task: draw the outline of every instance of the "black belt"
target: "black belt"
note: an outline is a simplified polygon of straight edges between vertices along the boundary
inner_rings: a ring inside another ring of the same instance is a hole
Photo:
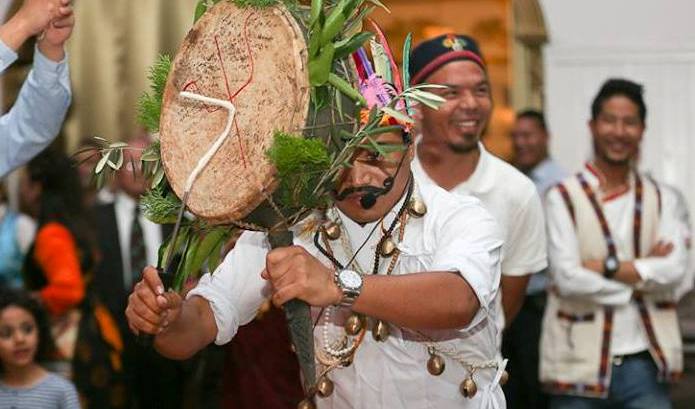
[[[617,355],[612,356],[612,361],[613,365],[619,366],[623,364],[626,360],[637,359],[652,359],[649,350],[643,351],[631,354]]]

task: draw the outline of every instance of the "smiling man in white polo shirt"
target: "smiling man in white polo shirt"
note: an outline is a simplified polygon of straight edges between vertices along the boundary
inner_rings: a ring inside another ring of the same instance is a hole
[[[422,43],[412,51],[410,68],[413,85],[424,83],[444,85],[448,88],[430,90],[447,100],[438,110],[421,107],[418,118],[421,135],[412,167],[414,174],[422,180],[428,180],[456,194],[472,195],[480,199],[501,225],[504,235],[501,288],[503,309],[506,322],[511,322],[523,303],[526,288],[530,275],[544,269],[547,265],[545,228],[542,206],[534,185],[529,179],[510,165],[487,152],[479,140],[489,121],[493,105],[485,62],[476,42],[468,36],[450,34],[437,37]],[[504,322],[501,318],[499,324],[502,329]]]

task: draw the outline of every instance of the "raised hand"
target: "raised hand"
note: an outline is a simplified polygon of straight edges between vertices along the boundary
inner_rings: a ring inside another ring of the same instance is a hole
[[[69,36],[74,24],[73,11],[71,4],[71,0],[25,0],[19,10],[11,17],[7,23],[0,26],[0,39],[9,47],[14,50],[18,50],[27,39],[32,36],[42,34],[54,24],[57,24],[57,28],[62,30],[62,34],[65,38],[59,42],[61,49],[64,42]],[[60,40],[59,36],[54,39]],[[65,30],[68,26],[70,30]]]
[[[65,57],[64,48],[65,42],[70,38],[75,24],[75,18],[74,13],[70,4],[70,0],[58,0],[63,5],[60,9],[60,17],[51,21],[43,32],[38,43],[38,46],[42,53],[56,62],[61,60]]]

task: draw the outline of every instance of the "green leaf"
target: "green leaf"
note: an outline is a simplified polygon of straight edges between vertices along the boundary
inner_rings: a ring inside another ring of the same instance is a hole
[[[343,107],[342,101],[343,97],[338,89],[335,89],[334,99],[336,107],[337,112],[340,120],[342,121],[344,120]]]
[[[389,8],[384,5],[381,1],[377,0],[366,0],[369,2],[383,9],[388,13],[390,14],[391,12]]]
[[[402,58],[402,68],[401,70],[403,87],[405,88],[409,87],[410,83],[410,76],[409,72],[410,60],[410,55],[412,43],[412,33],[408,33],[405,39],[403,47]]]
[[[318,21],[319,17],[322,12],[322,0],[312,0],[311,3],[311,8],[309,20],[308,25],[309,27],[313,27]]]
[[[153,177],[151,187],[153,189],[157,187],[162,181],[163,180],[165,175],[163,167],[159,166],[157,170]]]
[[[433,109],[438,109],[446,100],[438,95],[424,91],[418,90],[414,90],[406,94],[406,98],[413,99]]]
[[[129,147],[129,145],[127,143],[123,142],[114,142],[110,144],[109,147],[110,148],[114,149],[125,148]]]
[[[318,57],[310,60],[308,65],[309,69],[309,76],[311,85],[316,86],[324,85],[327,81],[332,67],[335,48],[333,44],[326,44],[321,50]]]
[[[108,151],[106,152],[102,152],[102,157],[97,164],[94,170],[95,174],[100,174],[106,165],[109,160],[110,155],[112,151]]]
[[[373,6],[368,7],[364,7],[360,10],[358,14],[351,18],[349,22],[343,31],[343,35],[349,36],[354,35],[362,31],[363,20],[376,8]]]
[[[221,262],[222,254],[222,248],[225,244],[229,238],[228,234],[224,239],[219,241],[211,251],[210,255],[207,261],[208,270],[212,273],[217,269]]]
[[[167,237],[166,243],[161,245],[159,253],[158,267],[163,269],[168,268],[163,264],[169,259],[169,253],[174,252],[178,252],[184,242],[186,242],[191,231],[190,226],[183,226],[179,229],[175,244],[171,242],[173,241],[171,236]]]
[[[205,234],[204,238],[200,241],[195,257],[192,261],[190,267],[194,273],[200,271],[204,263],[212,256],[212,252],[217,248],[219,243],[223,243],[226,241],[228,234],[228,228],[215,228]]]
[[[378,135],[383,133],[394,132],[398,132],[402,131],[402,127],[400,126],[393,125],[391,126],[379,127],[363,131],[364,135],[369,136],[374,135]]]
[[[158,224],[172,224],[176,222],[179,211],[182,205],[181,201],[172,193],[165,194],[163,188],[159,187],[158,188],[150,189],[140,198],[143,213],[147,219]]]
[[[370,32],[361,32],[347,39],[339,41],[335,45],[336,49],[334,59],[341,59],[346,57],[350,55],[359,49],[363,44],[371,39],[375,35]]]
[[[282,204],[291,209],[305,208],[312,208],[319,204],[324,198],[311,194],[318,184],[322,174],[330,168],[330,161],[326,146],[320,139],[304,138],[281,132],[276,132],[273,143],[267,154],[276,169],[280,185],[276,194]]]
[[[389,107],[383,107],[382,106],[381,111],[387,114],[400,122],[407,123],[414,123],[414,120],[406,115],[396,110]]]
[[[207,4],[206,0],[199,0],[199,2],[197,3],[194,15],[194,24],[202,17],[207,10]]]
[[[181,286],[183,286],[188,278],[192,275],[196,275],[197,276],[203,263],[198,264],[201,240],[199,236],[196,235],[192,237],[191,242],[187,250],[183,266],[183,270]]]
[[[321,45],[324,46],[328,45],[336,36],[340,32],[344,25],[347,18],[347,16],[343,13],[350,0],[341,0],[330,13],[326,19],[321,31]]]
[[[356,90],[344,79],[333,73],[330,73],[328,77],[328,82],[334,87],[341,91],[345,95],[350,98],[354,101],[359,103],[363,106],[367,105],[365,98]]]

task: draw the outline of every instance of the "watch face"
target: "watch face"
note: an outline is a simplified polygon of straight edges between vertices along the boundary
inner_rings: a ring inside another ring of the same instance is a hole
[[[345,288],[352,289],[359,289],[362,284],[362,278],[357,272],[350,270],[342,270],[339,274],[338,278],[340,282]]]
[[[608,257],[605,261],[605,267],[609,270],[613,271],[618,269],[618,260],[614,257]]]

